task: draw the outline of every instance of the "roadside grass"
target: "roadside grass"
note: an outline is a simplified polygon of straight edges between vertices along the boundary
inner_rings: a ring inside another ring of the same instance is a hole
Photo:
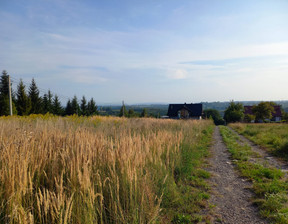
[[[238,136],[226,127],[222,126],[221,125],[220,130],[221,134],[234,162],[239,170],[243,176],[247,178],[252,182],[253,186],[252,188],[256,196],[254,202],[258,205],[260,209],[260,213],[263,217],[268,218],[272,222],[281,224],[288,223],[288,199],[287,195],[288,191],[288,184],[287,180],[284,176],[284,174],[281,170],[274,168],[269,167],[262,164],[254,163],[248,161],[249,157],[253,155],[251,148],[247,145],[242,145],[237,142]]]
[[[63,118],[51,115],[32,115],[27,117],[0,117],[0,223],[134,223],[182,223],[205,222],[206,217],[201,215],[200,210],[207,205],[209,187],[205,180],[210,175],[203,169],[205,165],[204,160],[208,153],[214,126],[211,121],[183,121],[152,119],[133,119],[106,117],[84,117],[72,116]]]
[[[209,154],[209,150],[211,143],[214,126],[212,123],[207,128],[199,132],[192,129],[188,132],[184,138],[183,144],[181,144],[181,153],[174,170],[174,180],[172,185],[168,186],[167,190],[163,195],[163,207],[166,208],[165,214],[172,223],[195,223],[202,222],[209,223],[209,222],[206,216],[201,214],[201,210],[207,206],[207,201],[210,197],[208,193],[210,188],[206,181],[210,177],[210,173],[204,170],[205,164],[205,159]],[[196,140],[198,144],[192,144]]]
[[[240,134],[246,137],[255,143],[265,148],[274,155],[286,159],[288,162],[288,125],[286,124],[271,123],[267,124],[266,123],[262,124],[250,124],[237,123],[233,124],[228,125],[235,130]]]

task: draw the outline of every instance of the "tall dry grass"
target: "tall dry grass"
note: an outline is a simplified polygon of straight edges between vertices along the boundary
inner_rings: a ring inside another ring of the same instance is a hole
[[[143,119],[134,119],[99,117],[86,118],[76,117],[63,118],[51,116],[31,116],[27,117],[0,117],[0,223],[152,223],[159,219],[159,214],[161,210],[161,202],[167,177],[173,175],[175,165],[179,159],[181,145],[188,133],[190,143],[197,142],[199,133],[207,127],[207,122],[188,121],[184,122],[169,120]]]

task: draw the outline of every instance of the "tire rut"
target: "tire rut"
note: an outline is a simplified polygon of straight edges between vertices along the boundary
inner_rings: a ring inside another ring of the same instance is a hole
[[[210,179],[212,187],[211,197],[209,203],[215,206],[213,209],[213,216],[211,222],[212,223],[246,224],[263,224],[268,222],[260,217],[258,208],[253,204],[251,198],[255,195],[250,191],[252,184],[250,182],[241,177],[235,170],[235,168],[230,159],[230,155],[227,148],[223,142],[218,126],[216,127],[214,133],[214,143],[211,150],[212,154],[209,160],[210,166],[207,170],[213,175]]]
[[[286,178],[288,175],[288,166],[287,162],[284,162],[274,157],[269,153],[262,149],[257,145],[250,140],[236,132],[236,131],[229,127],[228,127],[232,132],[239,136],[240,140],[240,141],[237,142],[240,144],[246,144],[251,147],[251,150],[259,155],[259,157],[250,158],[255,161],[262,163],[260,164],[266,165],[266,163],[269,167],[273,167],[279,169],[284,173],[285,173]]]

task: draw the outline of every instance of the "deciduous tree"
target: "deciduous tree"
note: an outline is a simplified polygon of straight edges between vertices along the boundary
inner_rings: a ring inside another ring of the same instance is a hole
[[[207,120],[207,118],[212,118],[216,126],[217,125],[224,125],[225,123],[224,119],[221,116],[218,110],[214,109],[207,109],[203,111],[204,115],[204,116]]]
[[[233,101],[231,101],[228,107],[225,111],[224,114],[224,118],[227,123],[234,122],[239,122],[243,119],[244,115],[244,108],[242,104],[240,103],[236,103]]]
[[[272,118],[272,114],[274,111],[274,107],[272,107],[276,104],[272,102],[262,102],[255,106],[253,106],[252,111],[255,116],[256,121],[264,121],[266,119],[270,119]]]

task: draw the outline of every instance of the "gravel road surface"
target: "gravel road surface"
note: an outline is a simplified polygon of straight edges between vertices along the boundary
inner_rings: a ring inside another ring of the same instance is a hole
[[[220,135],[219,128],[216,126],[213,138],[214,138],[214,143],[211,150],[212,154],[209,160],[211,166],[207,169],[212,175],[211,179],[212,191],[211,193],[210,204],[214,205],[213,212],[212,223],[246,224],[269,223],[260,217],[258,209],[251,201],[253,194],[250,189],[252,185],[250,182],[241,177],[236,170],[229,157],[229,153]]]

